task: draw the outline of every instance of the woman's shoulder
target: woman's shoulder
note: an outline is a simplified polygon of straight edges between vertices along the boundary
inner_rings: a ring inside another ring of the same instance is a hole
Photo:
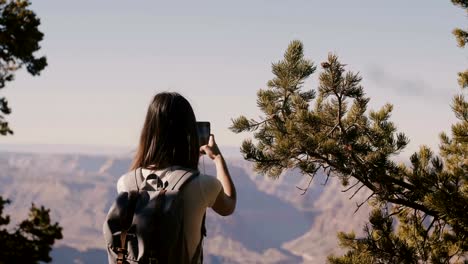
[[[198,178],[200,182],[213,182],[220,181],[217,178],[211,175],[200,172],[197,177]]]
[[[120,192],[128,191],[134,187],[136,183],[135,184],[136,178],[140,175],[137,175],[136,170],[132,170],[120,176],[117,182],[117,191]]]
[[[222,185],[220,181],[215,177],[207,174],[201,173],[200,173],[197,178],[194,182],[195,182],[199,183],[193,185],[198,186],[198,190],[197,193],[201,194],[202,202],[203,200],[202,204],[206,207],[211,207],[214,203],[219,193],[222,189]]]
[[[197,179],[200,184],[200,187],[205,190],[211,190],[209,191],[219,192],[219,191],[221,188],[221,182],[215,177],[207,174],[201,173],[200,172],[197,178]]]

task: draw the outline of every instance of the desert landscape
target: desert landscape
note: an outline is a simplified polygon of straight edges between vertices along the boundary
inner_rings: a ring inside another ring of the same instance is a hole
[[[228,160],[230,170],[238,190],[238,205],[234,215],[224,218],[216,215],[209,210],[207,220],[208,234],[204,244],[205,263],[324,263],[328,254],[340,252],[336,237],[336,232],[355,230],[358,234],[367,218],[368,208],[363,207],[355,214],[356,202],[365,199],[365,191],[358,194],[352,200],[348,199],[351,194],[342,192],[343,188],[338,180],[332,177],[324,186],[325,179],[324,175],[317,175],[310,187],[303,196],[297,187],[306,187],[308,179],[295,171],[290,171],[276,180],[254,173],[251,164],[243,160],[240,156],[231,155]],[[13,224],[25,218],[31,203],[44,206],[51,209],[51,217],[63,227],[64,238],[57,243],[52,253],[53,263],[103,263],[107,259],[101,229],[104,218],[116,194],[115,184],[119,176],[126,172],[130,163],[130,157],[126,155],[115,156],[105,155],[51,153],[33,153],[2,151],[0,155],[0,193],[13,202],[5,210],[11,215]],[[215,170],[207,158],[200,167],[201,172],[213,175]]]

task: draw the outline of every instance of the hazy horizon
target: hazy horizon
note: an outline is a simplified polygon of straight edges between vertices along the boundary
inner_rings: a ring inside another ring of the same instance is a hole
[[[131,156],[136,147],[130,146],[101,145],[60,144],[52,144],[30,143],[2,143],[0,146],[0,152],[25,153],[62,154],[73,154],[114,156],[119,157]],[[231,157],[241,157],[240,150],[238,146],[219,146],[220,149],[224,156]]]

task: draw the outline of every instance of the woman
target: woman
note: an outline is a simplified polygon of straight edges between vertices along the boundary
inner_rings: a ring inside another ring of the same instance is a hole
[[[204,217],[206,208],[210,207],[218,214],[224,216],[232,214],[236,205],[236,191],[224,159],[215,141],[214,136],[210,134],[209,143],[203,146],[199,146],[196,119],[192,108],[187,100],[178,93],[163,92],[156,95],[149,106],[138,146],[131,169],[133,171],[142,171],[139,175],[141,183],[152,185],[152,181],[147,179],[148,175],[155,174],[162,179],[172,171],[179,169],[197,170],[199,161],[200,153],[204,153],[215,163],[217,178],[201,173],[184,187],[183,193],[184,197],[184,229],[189,258],[199,258],[198,247],[203,239],[201,230],[204,226]],[[133,174],[129,173],[121,177],[117,184],[118,193],[131,191],[133,187],[131,183]]]

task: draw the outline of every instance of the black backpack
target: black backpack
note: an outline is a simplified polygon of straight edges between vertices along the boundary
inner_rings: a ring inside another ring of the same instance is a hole
[[[184,264],[197,264],[203,262],[202,241],[204,236],[206,236],[205,221],[206,214],[204,215],[201,229],[201,239],[192,260],[189,256],[184,229],[184,202],[182,192],[185,185],[199,175],[199,171],[187,170],[164,171],[165,175],[170,173],[169,180],[164,182],[157,174],[151,174],[144,178],[140,168],[124,176],[124,180],[130,186],[134,185],[135,189],[128,192],[120,193],[109,211],[103,226],[103,231],[107,246],[109,263],[116,264],[132,263],[163,264],[169,263]]]

